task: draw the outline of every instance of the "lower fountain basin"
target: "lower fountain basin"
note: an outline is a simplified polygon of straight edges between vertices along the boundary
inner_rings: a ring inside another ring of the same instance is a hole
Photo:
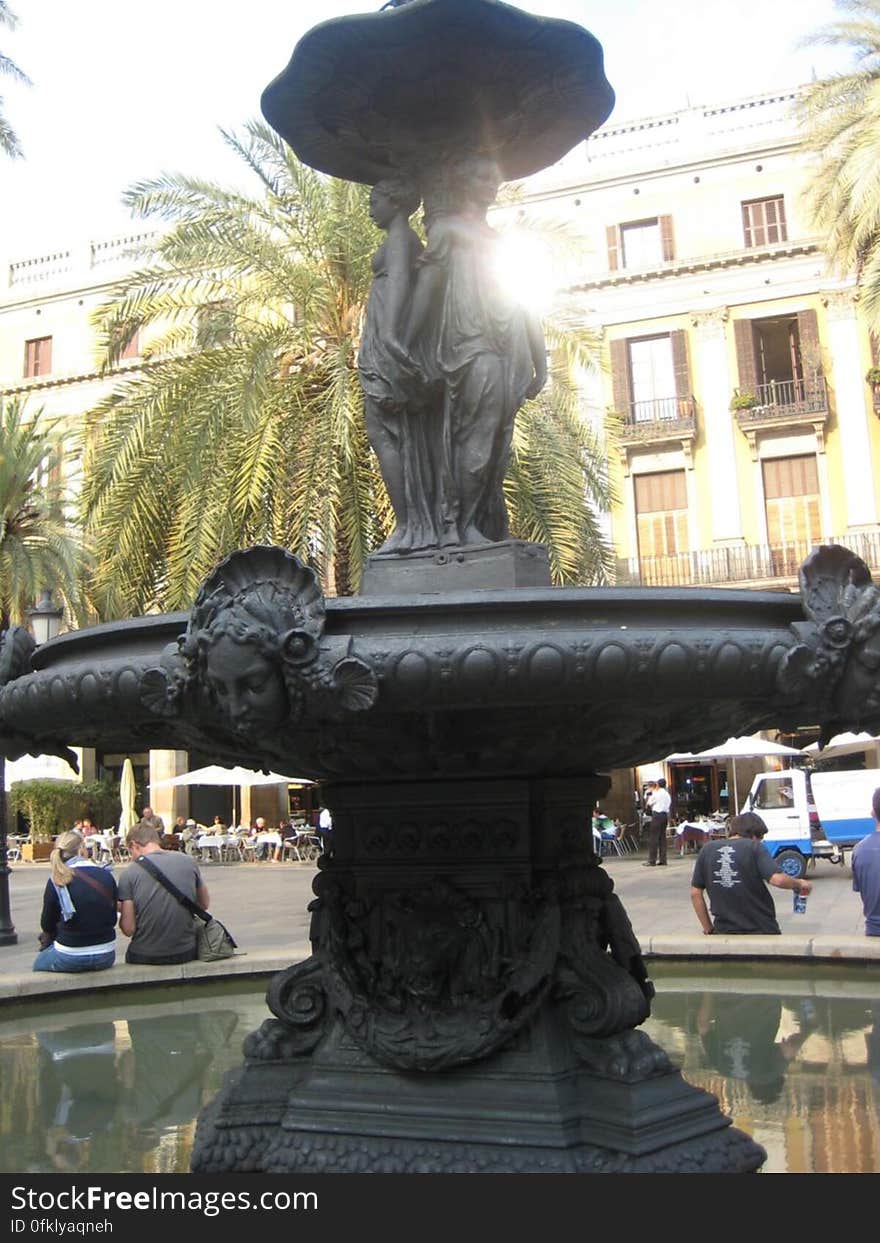
[[[111,998],[77,999],[75,1008],[29,1004],[6,1009],[0,1031],[0,1072],[6,1085],[9,1123],[0,1142],[0,1171],[42,1173],[184,1173],[189,1167],[195,1118],[240,1058],[240,1041],[265,1016],[264,987],[255,981],[228,982],[217,987],[144,988]],[[877,972],[863,967],[763,964],[758,975],[753,964],[690,963],[685,966],[659,962],[651,967],[659,992],[647,1031],[665,1043],[686,1079],[720,1097],[738,1125],[746,1125],[768,1152],[765,1173],[871,1173],[880,1161],[880,1013],[877,1006]],[[736,1042],[726,1041],[724,1022],[735,1006],[739,1019]]]

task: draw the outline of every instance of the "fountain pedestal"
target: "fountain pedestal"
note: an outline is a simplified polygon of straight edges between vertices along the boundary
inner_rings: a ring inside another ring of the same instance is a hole
[[[334,812],[333,847],[314,886],[312,958],[275,978],[267,996],[275,1015],[245,1043],[246,1062],[200,1120],[192,1169],[203,1174],[253,1168],[269,1172],[535,1172],[755,1170],[766,1154],[718,1111],[716,1098],[685,1083],[660,1049],[633,1027],[648,1016],[651,987],[628,921],[592,849],[582,812],[607,790],[607,778],[526,780],[336,784],[325,791]]]

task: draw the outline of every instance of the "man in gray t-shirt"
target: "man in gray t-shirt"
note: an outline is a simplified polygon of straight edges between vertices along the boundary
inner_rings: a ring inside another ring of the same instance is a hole
[[[209,905],[209,895],[196,862],[183,852],[163,851],[159,843],[159,834],[153,826],[141,820],[128,834],[127,842],[133,861],[119,877],[120,930],[132,940],[125,957],[127,963],[160,965],[187,962],[196,959],[196,938],[193,915],[137,860],[143,857],[162,872],[177,889],[206,910]]]
[[[761,840],[767,831],[766,823],[756,813],[748,812],[735,817],[730,821],[729,838],[704,845],[698,855],[691,882],[691,901],[705,935],[725,933],[743,934],[754,933],[778,934],[780,930],[776,917],[775,904],[766,884],[778,888],[795,890],[805,895],[811,892],[811,882],[788,876],[780,870]],[[707,892],[712,914],[711,919],[706,904]]]

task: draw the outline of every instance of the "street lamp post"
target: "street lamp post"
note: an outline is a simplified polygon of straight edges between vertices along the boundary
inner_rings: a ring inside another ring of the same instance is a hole
[[[7,804],[5,785],[5,758],[0,755],[0,946],[12,945],[18,943],[18,937],[12,922],[9,885],[10,869],[8,863],[7,838],[8,831]],[[44,589],[37,605],[27,611],[36,644],[44,643],[58,634],[64,610],[52,606],[51,590]]]
[[[32,632],[35,640],[38,645],[45,643],[58,635],[63,615],[63,609],[53,605],[51,589],[44,587],[37,605],[26,610]]]

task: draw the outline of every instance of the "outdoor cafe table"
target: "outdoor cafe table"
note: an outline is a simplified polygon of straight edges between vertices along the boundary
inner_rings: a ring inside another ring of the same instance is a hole
[[[223,860],[223,852],[226,847],[235,846],[238,840],[235,835],[202,835],[197,838],[195,844],[197,849],[203,853],[203,858],[208,857],[205,852],[216,851],[216,857],[218,862]]]
[[[117,835],[113,833],[101,833],[85,836],[83,840],[93,860],[100,861],[108,861],[112,859],[112,850],[114,841]]]
[[[675,838],[679,851],[680,857],[684,855],[688,845],[692,844],[698,849],[707,842],[717,837],[722,837],[726,835],[725,825],[711,819],[697,819],[693,821],[684,821],[675,826]]]

